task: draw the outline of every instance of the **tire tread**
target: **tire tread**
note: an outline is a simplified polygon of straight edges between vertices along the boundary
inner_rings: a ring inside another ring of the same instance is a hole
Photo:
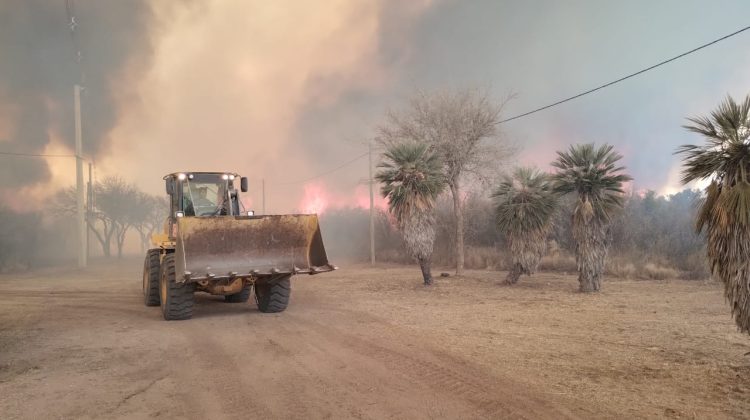
[[[144,276],[148,275],[148,282],[143,286],[144,299],[145,306],[159,306],[160,304],[159,288],[160,272],[160,249],[151,249],[147,251],[144,267]]]
[[[287,308],[291,294],[291,276],[287,276],[273,283],[256,284],[256,295],[258,308],[261,312],[268,313],[277,313],[282,312]]]
[[[189,283],[177,283],[175,273],[175,263],[173,254],[165,255],[162,265],[161,281],[167,281],[167,295],[165,300],[162,304],[163,315],[165,320],[180,320],[191,319],[194,305],[194,285]]]

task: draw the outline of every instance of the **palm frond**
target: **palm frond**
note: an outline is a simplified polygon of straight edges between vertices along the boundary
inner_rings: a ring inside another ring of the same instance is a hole
[[[495,206],[497,226],[504,232],[526,233],[545,228],[549,224],[557,206],[557,198],[553,191],[549,176],[535,169],[522,167],[515,170],[514,174],[505,176],[492,194]]]
[[[631,180],[631,177],[623,173],[625,167],[616,165],[623,157],[615,151],[612,145],[607,144],[597,147],[593,144],[578,144],[572,146],[565,152],[557,151],[558,158],[551,165],[558,170],[553,176],[554,191],[565,194],[574,192],[578,194],[582,203],[589,203],[579,208],[584,209],[591,205],[592,216],[608,221],[614,210],[622,206],[624,192],[622,188],[622,184]]]
[[[698,232],[706,232],[708,258],[712,273],[724,283],[725,296],[730,304],[732,314],[739,329],[750,334],[750,185],[748,177],[750,170],[750,94],[740,104],[728,96],[709,116],[691,117],[685,128],[704,137],[705,142],[700,145],[682,145],[675,153],[683,156],[682,182],[686,183],[702,179],[712,179],[696,217],[696,228]]]
[[[507,282],[514,285],[522,273],[529,275],[534,273],[546,249],[546,242],[548,234],[552,227],[552,219],[557,207],[557,196],[553,191],[549,176],[533,168],[519,167],[511,174],[505,175],[492,194],[495,209],[497,226],[505,234],[509,241],[513,268],[509,272]]]
[[[400,221],[414,211],[425,211],[433,208],[435,200],[445,187],[445,181],[442,169],[442,163],[436,154],[429,150],[428,145],[415,143],[404,143],[391,146],[384,153],[383,160],[378,166],[379,170],[374,178],[382,183],[381,194],[388,199],[389,209]]]

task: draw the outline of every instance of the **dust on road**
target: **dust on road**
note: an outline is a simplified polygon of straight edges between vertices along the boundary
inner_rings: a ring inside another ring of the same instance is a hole
[[[294,277],[291,307],[283,314],[262,314],[251,304],[227,304],[221,298],[199,294],[193,320],[165,323],[158,309],[144,307],[141,295],[140,260],[125,260],[108,267],[102,263],[84,272],[45,270],[19,276],[0,275],[0,418],[533,418],[598,417],[740,417],[749,413],[750,369],[745,357],[749,340],[734,331],[716,284],[673,282],[611,282],[599,296],[576,295],[573,277],[542,275],[512,288],[495,285],[503,273],[472,272],[465,278],[441,278],[431,291],[419,285],[418,269],[394,267],[344,269],[328,275]]]

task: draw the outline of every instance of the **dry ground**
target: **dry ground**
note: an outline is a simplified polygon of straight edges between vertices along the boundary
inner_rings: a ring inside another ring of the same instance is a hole
[[[227,304],[214,297],[200,295],[192,321],[164,322],[157,308],[143,307],[140,288],[141,261],[132,259],[107,267],[101,264],[84,272],[44,270],[18,276],[0,275],[0,418],[409,418],[632,418],[636,417],[723,418],[750,417],[750,338],[735,332],[718,284],[680,281],[605,281],[602,294],[579,295],[574,276],[542,274],[510,287],[495,284],[505,273],[475,271],[462,278],[440,278],[430,290],[419,285],[419,271],[413,267],[346,268],[328,275],[294,278],[292,304],[284,314],[260,314],[253,304]]]

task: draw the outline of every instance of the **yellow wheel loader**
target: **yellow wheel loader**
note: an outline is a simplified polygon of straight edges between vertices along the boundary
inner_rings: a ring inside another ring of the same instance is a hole
[[[327,261],[317,217],[313,214],[287,215],[257,215],[244,209],[236,185],[245,193],[248,189],[247,178],[228,172],[182,172],[165,175],[166,191],[170,198],[169,213],[162,232],[152,235],[153,248],[148,250],[143,268],[143,293],[146,306],[160,306],[165,320],[179,320],[192,318],[195,292],[204,292],[214,295],[223,295],[226,302],[232,303],[247,302],[253,292],[260,312],[281,312],[287,308],[291,291],[291,277],[296,274],[316,274],[337,269]]]

